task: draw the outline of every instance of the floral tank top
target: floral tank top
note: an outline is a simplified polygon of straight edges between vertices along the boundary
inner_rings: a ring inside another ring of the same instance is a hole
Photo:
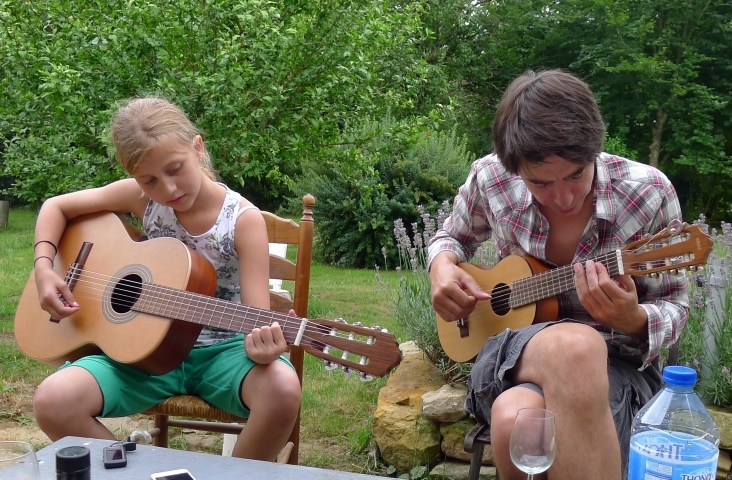
[[[217,285],[215,297],[235,302],[240,302],[239,261],[234,242],[235,228],[237,219],[244,211],[257,208],[253,206],[241,208],[242,196],[225,185],[221,184],[226,190],[226,196],[216,222],[208,231],[198,235],[191,235],[178,221],[173,208],[149,200],[143,219],[143,224],[148,238],[167,237],[176,238],[206,258],[214,266],[217,276]],[[232,338],[236,333],[210,327],[204,327],[195,345],[210,345]]]

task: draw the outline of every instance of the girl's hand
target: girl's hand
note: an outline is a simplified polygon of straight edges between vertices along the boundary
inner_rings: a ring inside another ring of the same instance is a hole
[[[41,308],[49,313],[53,319],[60,320],[77,312],[80,308],[68,286],[60,276],[52,269],[50,264],[46,266],[44,260],[38,262],[38,264],[35,269],[35,280]]]
[[[288,347],[283,334],[278,322],[274,322],[269,326],[264,326],[260,328],[256,328],[249,334],[245,337],[245,350],[249,358],[259,364],[268,364],[276,360],[280,355],[286,351]]]

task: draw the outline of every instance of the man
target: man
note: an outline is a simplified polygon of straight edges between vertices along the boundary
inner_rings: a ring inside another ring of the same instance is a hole
[[[468,316],[478,302],[490,299],[471,276],[455,264],[468,261],[480,244],[493,236],[502,257],[518,253],[531,255],[554,267],[573,264],[576,290],[559,296],[560,321],[505,331],[489,339],[478,355],[471,375],[465,408],[490,425],[493,452],[502,480],[526,479],[509,458],[509,440],[517,410],[528,407],[545,408],[555,413],[557,457],[546,475],[550,479],[620,479],[627,467],[630,429],[633,416],[661,386],[658,358],[659,350],[678,340],[688,316],[687,280],[663,274],[660,280],[623,276],[611,278],[604,265],[588,260],[660,231],[681,216],[677,194],[667,178],[657,169],[602,152],[605,128],[591,89],[577,77],[554,69],[539,73],[529,72],[517,78],[506,90],[497,108],[493,128],[494,153],[475,162],[466,181],[455,199],[453,213],[430,243],[429,257],[433,307],[443,320],[452,321]]]

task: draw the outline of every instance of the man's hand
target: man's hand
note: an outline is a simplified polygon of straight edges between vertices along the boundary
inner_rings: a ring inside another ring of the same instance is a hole
[[[248,357],[259,364],[268,364],[274,361],[283,353],[288,349],[282,330],[278,322],[273,322],[271,325],[253,329],[251,333],[246,336],[244,347]],[[288,314],[292,316],[296,316],[295,311],[291,309]]]
[[[574,265],[575,279],[576,288],[580,301],[594,319],[606,326],[641,338],[647,338],[647,313],[638,303],[638,297],[635,284],[630,276],[618,276],[614,281],[610,276],[606,268],[603,264],[589,260],[583,265],[579,263]]]
[[[435,257],[430,268],[430,276],[433,308],[440,317],[447,321],[454,321],[466,317],[474,310],[476,303],[480,300],[487,300],[491,298],[489,294],[482,289],[472,276],[457,266],[458,259],[456,253],[445,251]]]

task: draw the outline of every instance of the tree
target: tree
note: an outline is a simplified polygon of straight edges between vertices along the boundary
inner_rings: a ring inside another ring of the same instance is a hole
[[[273,208],[288,194],[304,159],[317,159],[339,142],[343,126],[388,111],[400,116],[413,114],[429,68],[413,47],[420,37],[418,5],[405,4],[396,9],[386,0],[334,0],[277,2],[264,0],[178,0],[174,3],[110,0],[32,2],[28,0],[0,0],[0,63],[5,74],[0,79],[0,131],[6,140],[5,168],[16,179],[12,191],[35,203],[62,192],[104,184],[121,176],[108,151],[106,128],[117,101],[134,96],[160,94],[180,105],[203,131],[222,179],[265,208]]]

